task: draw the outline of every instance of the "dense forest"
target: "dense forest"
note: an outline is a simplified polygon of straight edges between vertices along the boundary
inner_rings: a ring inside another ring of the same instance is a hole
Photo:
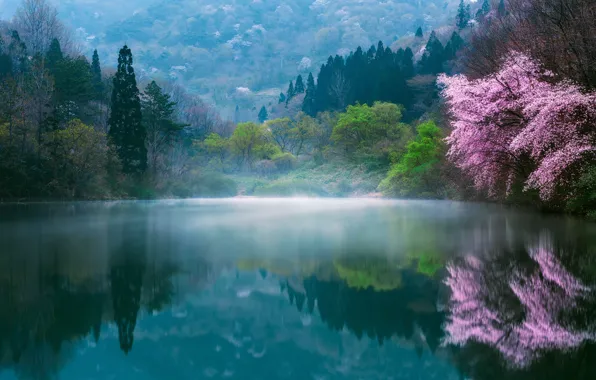
[[[574,0],[559,8],[560,0],[536,1],[506,0],[461,4],[451,25],[436,31],[419,28],[386,48],[382,41],[368,48],[359,46],[347,55],[331,55],[318,71],[293,78],[276,104],[265,103],[254,111],[255,122],[240,122],[239,107],[234,121],[225,121],[200,97],[160,78],[136,78],[133,46],[120,48],[116,72],[102,68],[97,50],[89,60],[80,51],[74,37],[58,19],[56,10],[43,0],[26,0],[0,32],[0,197],[4,199],[87,199],[257,195],[367,196],[380,194],[393,197],[492,200],[592,215],[596,207],[594,146],[596,142],[595,48],[593,19],[596,9],[590,0]]]

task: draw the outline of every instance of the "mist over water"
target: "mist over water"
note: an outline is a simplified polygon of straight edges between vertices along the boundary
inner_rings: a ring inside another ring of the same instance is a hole
[[[554,374],[578,379],[596,370],[581,357],[595,357],[594,288],[596,281],[596,226],[576,219],[543,215],[495,205],[451,202],[359,199],[270,199],[236,198],[133,202],[56,203],[0,206],[0,340],[7,378],[41,378],[50,374],[63,378],[228,378],[352,379],[405,378],[438,379],[467,377],[474,378],[553,378]]]

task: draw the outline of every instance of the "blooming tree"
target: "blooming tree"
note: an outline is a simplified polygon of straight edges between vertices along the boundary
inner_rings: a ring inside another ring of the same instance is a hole
[[[565,350],[575,348],[585,341],[596,339],[596,324],[579,330],[566,325],[560,319],[561,312],[576,309],[580,300],[589,297],[593,289],[585,285],[566,270],[555,256],[552,246],[548,241],[544,240],[528,249],[529,255],[536,262],[538,269],[529,273],[520,270],[495,272],[495,267],[473,256],[467,257],[464,263],[457,265],[448,265],[448,276],[445,281],[451,290],[448,320],[445,329],[447,336],[444,343],[448,344],[463,345],[470,341],[475,341],[487,344],[497,349],[514,365],[523,366],[528,364],[543,351],[551,349]],[[515,303],[522,306],[518,311],[510,299],[516,299]]]
[[[514,180],[521,177],[525,182],[525,189],[538,189],[543,200],[552,198],[559,186],[566,185],[574,173],[589,159],[593,159],[596,151],[596,94],[583,92],[580,87],[567,81],[561,81],[552,73],[542,69],[541,65],[522,53],[512,52],[504,60],[499,71],[492,75],[474,80],[458,75],[450,77],[441,74],[439,81],[453,120],[454,129],[447,139],[450,148],[448,155],[458,166],[471,175],[478,189],[487,190],[490,196],[498,196],[503,190],[508,193]]]

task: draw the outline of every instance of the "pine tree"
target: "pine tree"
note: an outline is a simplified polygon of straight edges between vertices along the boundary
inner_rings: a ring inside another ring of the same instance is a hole
[[[141,98],[142,114],[144,127],[147,133],[146,145],[148,150],[148,159],[151,170],[154,177],[156,177],[159,157],[165,153],[177,134],[185,125],[178,123],[173,120],[175,109],[177,103],[172,101],[169,95],[164,92],[153,80],[146,88]]]
[[[61,50],[61,47],[58,39],[54,38],[51,42],[48,52],[46,54],[45,65],[48,70],[54,75],[57,67],[61,62],[65,58]]]
[[[290,82],[286,95],[286,105],[288,104],[290,100],[294,97],[295,93],[294,84],[293,86],[293,81],[290,81]]]
[[[416,29],[415,37],[420,38],[424,37],[423,36],[423,31],[421,27],[418,27],[417,31]]]
[[[236,123],[236,124],[240,122],[240,110],[238,105],[236,105],[234,113],[234,123]]]
[[[286,100],[286,95],[282,92],[281,94],[280,92],[278,104],[284,103]]]
[[[80,117],[80,109],[87,102],[93,98],[93,90],[92,83],[91,68],[86,58],[82,57],[74,58],[67,57],[60,60],[57,64],[54,70],[54,80],[55,84],[54,99],[58,107],[56,116],[58,121],[66,122],[75,118]]]
[[[16,30],[12,30],[11,35],[11,41],[8,47],[8,53],[11,58],[11,65],[14,72],[20,73],[24,73],[27,71],[28,57],[27,48],[25,44],[21,39],[19,34]]]
[[[92,82],[95,98],[95,99],[99,100],[102,98],[104,90],[104,84],[102,80],[102,75],[101,70],[98,53],[96,49],[93,52],[91,68],[92,76]]]
[[[501,17],[505,16],[507,12],[504,0],[500,0],[497,10],[497,14]]]
[[[464,29],[468,24],[470,18],[469,15],[469,9],[467,9],[465,3],[464,5],[464,0],[460,0],[460,2],[456,18],[456,26],[460,29]]]
[[[450,60],[455,58],[456,57],[456,53],[460,50],[464,43],[464,41],[458,33],[454,31],[449,41],[445,47],[445,53],[444,51],[445,58],[446,60]]]
[[[404,78],[409,79],[413,77],[415,73],[414,66],[414,61],[413,63],[414,56],[413,52],[410,47],[407,47],[404,51],[403,57],[402,58],[400,67],[404,76]]]
[[[126,45],[119,51],[118,66],[117,71],[114,77],[111,104],[111,114],[108,122],[110,127],[109,134],[111,141],[115,145],[122,164],[123,172],[131,174],[143,174],[147,167],[147,150],[145,146],[146,131],[142,123],[140,97],[133,66],[133,57],[130,49]]]
[[[426,74],[437,74],[443,70],[442,66],[444,59],[444,48],[442,44],[438,39],[435,32],[432,31],[426,46],[425,48],[425,52],[422,57],[420,63],[420,69],[421,73]]]
[[[12,62],[11,58],[8,53],[7,48],[1,35],[0,36],[0,80],[12,73]]]
[[[266,106],[262,106],[258,114],[258,119],[260,123],[264,123],[267,119],[268,121],[268,113],[265,107]]]
[[[302,76],[300,75],[298,75],[295,86],[294,90],[295,94],[300,94],[305,92],[305,90]]]
[[[309,73],[307,80],[307,84],[305,96],[302,107],[302,111],[308,115],[312,117],[316,116],[317,112],[315,95],[316,97],[316,87],[312,73]]]
[[[481,8],[483,12],[485,15],[489,13],[491,9],[491,7],[490,0],[484,0]]]

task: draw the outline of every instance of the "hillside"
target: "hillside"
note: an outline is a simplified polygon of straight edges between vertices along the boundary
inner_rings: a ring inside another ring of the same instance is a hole
[[[138,2],[134,1],[116,5],[111,1],[103,2],[88,0],[83,3],[70,0],[56,4],[62,19],[74,29],[84,45],[85,53],[97,47],[104,68],[114,65],[119,47],[126,43],[132,48],[139,73],[163,78],[176,79],[218,106],[225,116],[231,116],[236,105],[249,112],[255,107],[275,101],[280,91],[285,90],[288,81],[299,73],[316,72],[329,55],[344,54],[358,46],[367,47],[381,40],[387,45],[406,35],[411,34],[421,25],[426,31],[451,23],[458,4],[458,0],[424,0],[410,1],[344,0],[340,1],[320,0],[230,0],[225,3],[213,0],[190,1],[186,0]],[[8,8],[14,8],[15,0],[4,0]]]

